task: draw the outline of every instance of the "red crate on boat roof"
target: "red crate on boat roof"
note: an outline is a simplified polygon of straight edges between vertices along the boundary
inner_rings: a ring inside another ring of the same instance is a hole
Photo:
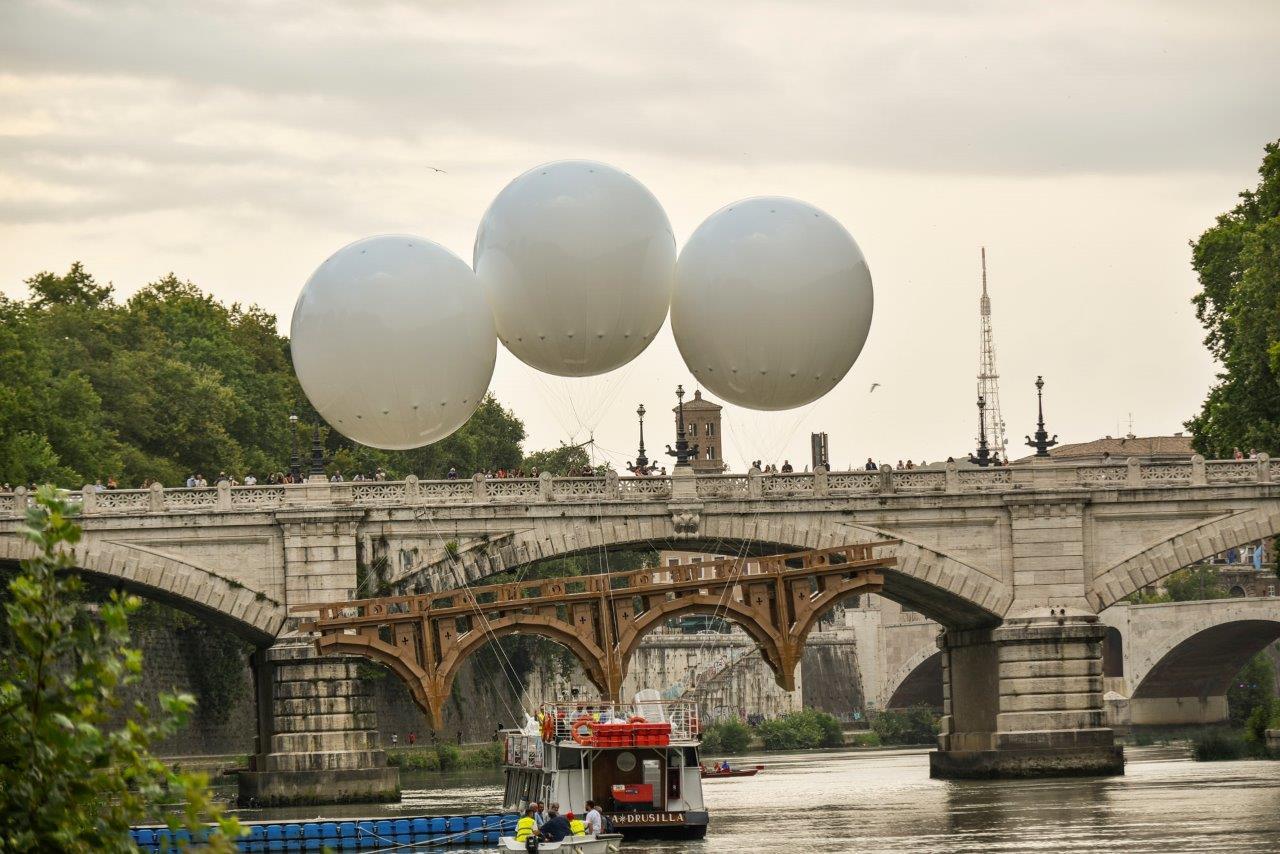
[[[611,793],[614,800],[619,803],[646,804],[653,804],[653,785],[646,783],[634,783],[630,784],[614,784],[611,788]]]

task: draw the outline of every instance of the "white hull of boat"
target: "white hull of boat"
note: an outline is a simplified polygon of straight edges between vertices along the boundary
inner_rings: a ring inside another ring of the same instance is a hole
[[[540,843],[537,849],[539,853],[556,851],[568,854],[609,854],[620,850],[623,837],[619,834],[603,834],[597,837],[589,836],[571,836],[556,842],[544,841]],[[499,851],[523,852],[527,850],[525,841],[517,841],[514,837],[501,837]]]

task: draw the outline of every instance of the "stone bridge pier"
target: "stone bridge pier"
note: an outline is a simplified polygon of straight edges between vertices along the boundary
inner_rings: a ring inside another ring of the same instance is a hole
[[[1106,630],[1095,615],[1059,606],[1038,609],[1005,620],[998,628],[944,631],[938,641],[942,654],[944,707],[938,750],[930,755],[931,776],[959,778],[1065,776],[1123,773],[1123,751],[1105,723],[1102,684],[1102,645]]]

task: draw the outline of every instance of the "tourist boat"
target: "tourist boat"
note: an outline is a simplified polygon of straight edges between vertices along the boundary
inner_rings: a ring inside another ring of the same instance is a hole
[[[725,770],[720,769],[713,766],[710,768],[703,766],[700,775],[702,779],[712,779],[742,777],[750,777],[754,776],[764,769],[764,765],[755,765],[754,767]]]
[[[708,819],[701,786],[701,766],[698,755],[699,729],[696,704],[684,701],[662,701],[656,691],[641,691],[633,704],[599,702],[546,704],[521,729],[504,731],[505,809],[521,812],[531,803],[559,803],[561,811],[584,816],[588,799],[597,803],[615,831],[627,837],[670,837],[699,839],[705,836]]]

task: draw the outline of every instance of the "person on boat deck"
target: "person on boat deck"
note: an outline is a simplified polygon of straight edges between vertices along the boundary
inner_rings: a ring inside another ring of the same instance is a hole
[[[602,833],[602,817],[597,804],[592,800],[587,800],[586,805],[588,811],[584,819],[586,826],[586,832],[597,836]]]
[[[586,825],[582,820],[575,817],[572,811],[566,813],[565,818],[569,827],[569,830],[572,835],[585,835],[587,831]]]
[[[525,815],[517,821],[515,839],[518,842],[524,842],[532,836],[538,835],[537,825],[535,820],[536,810],[534,805],[531,805],[526,808]]]
[[[549,804],[547,820],[541,827],[539,831],[543,838],[552,842],[557,842],[562,840],[573,832],[567,817],[559,813],[559,804],[554,802]]]

